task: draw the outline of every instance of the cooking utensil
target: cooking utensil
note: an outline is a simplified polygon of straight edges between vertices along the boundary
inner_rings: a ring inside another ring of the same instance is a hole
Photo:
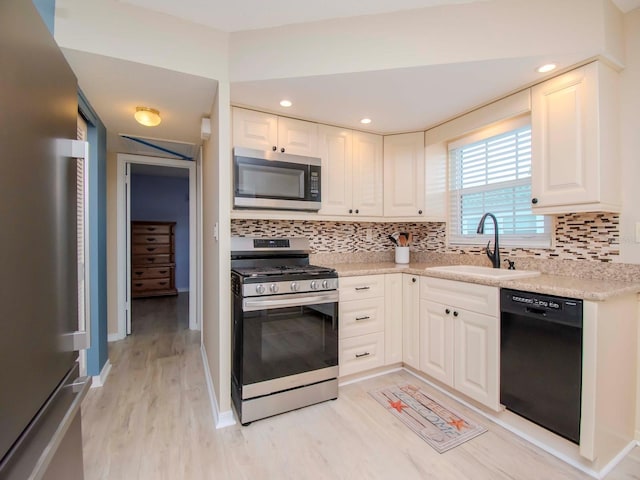
[[[398,242],[396,238],[392,235],[388,235],[389,240],[395,245],[398,246]]]

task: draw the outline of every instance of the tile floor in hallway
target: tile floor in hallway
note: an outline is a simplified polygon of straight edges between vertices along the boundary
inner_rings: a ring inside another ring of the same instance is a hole
[[[252,423],[249,427],[234,426],[219,430],[214,427],[200,353],[200,333],[188,330],[188,299],[186,293],[179,296],[134,300],[132,335],[124,340],[110,344],[110,357],[113,367],[104,387],[91,390],[83,405],[84,460],[87,480],[106,479],[128,480],[191,479],[396,479],[480,480],[517,479],[585,479],[589,477],[439,393],[405,372],[398,372],[341,387],[339,399]],[[488,427],[489,431],[443,454],[439,454],[380,406],[367,392],[392,383],[412,383],[432,393],[434,398]],[[636,448],[606,480],[640,479],[640,448]]]

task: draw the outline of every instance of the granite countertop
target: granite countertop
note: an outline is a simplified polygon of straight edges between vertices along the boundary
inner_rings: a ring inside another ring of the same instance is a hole
[[[332,264],[324,263],[324,266],[335,268],[340,277],[382,274],[391,273],[402,273],[468,282],[552,295],[595,301],[602,301],[625,294],[640,293],[640,281],[628,282],[609,280],[598,280],[556,275],[544,274],[534,277],[520,279],[502,280],[479,278],[455,272],[437,272],[424,270],[429,267],[440,266],[444,264],[426,263],[412,263],[405,265],[400,265],[390,262],[382,263],[348,263]]]

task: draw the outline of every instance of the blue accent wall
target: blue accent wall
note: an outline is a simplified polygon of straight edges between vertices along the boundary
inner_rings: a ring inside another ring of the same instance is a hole
[[[106,244],[106,172],[107,150],[107,133],[106,128],[81,91],[79,91],[78,100],[78,110],[88,123],[89,161],[88,197],[89,215],[89,289],[91,336],[91,346],[87,353],[87,374],[94,376],[99,375],[108,358],[107,291]]]
[[[175,177],[135,174],[131,175],[131,205],[130,216],[132,221],[176,221],[175,236],[176,286],[179,290],[188,290],[189,286],[189,179],[185,177]]]
[[[53,37],[54,34],[55,8],[55,0],[33,0],[33,3],[39,12],[44,21]]]

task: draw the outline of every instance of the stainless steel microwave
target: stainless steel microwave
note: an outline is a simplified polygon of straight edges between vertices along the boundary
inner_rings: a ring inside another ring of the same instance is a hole
[[[321,208],[321,158],[302,156],[270,151],[263,151],[239,147],[235,147],[233,151],[234,167],[234,208],[245,208],[317,211]]]

